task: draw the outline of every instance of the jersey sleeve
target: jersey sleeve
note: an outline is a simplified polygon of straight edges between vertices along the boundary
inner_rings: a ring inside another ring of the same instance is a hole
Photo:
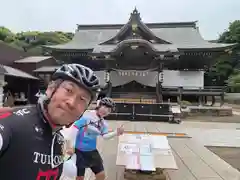
[[[10,124],[11,120],[11,118],[6,117],[12,114],[10,113],[6,112],[8,113],[1,114],[0,117],[0,155],[6,150],[10,142],[12,135]]]
[[[86,119],[87,118],[82,117],[74,123],[74,127],[78,129],[79,130],[85,126],[87,122]]]
[[[107,125],[106,121],[104,121],[101,131],[102,134],[107,134],[109,132],[108,123]]]

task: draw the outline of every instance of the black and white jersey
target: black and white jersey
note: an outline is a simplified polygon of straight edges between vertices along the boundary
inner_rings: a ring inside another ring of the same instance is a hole
[[[35,106],[31,107],[27,107],[15,109],[13,112],[9,112],[0,114],[0,180],[17,180],[15,179],[23,180],[56,180],[60,178],[62,170],[63,160],[62,156],[63,136],[59,133],[53,132],[52,128],[48,122],[44,117],[40,108]]]

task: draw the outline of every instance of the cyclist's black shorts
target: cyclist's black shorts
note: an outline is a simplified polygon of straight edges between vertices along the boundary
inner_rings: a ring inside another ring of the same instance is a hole
[[[104,169],[104,168],[102,159],[98,151],[99,150],[87,151],[81,151],[77,149],[75,149],[75,150],[77,157],[76,166],[77,164],[77,176],[84,176],[86,167],[87,168],[89,168],[95,173],[93,174],[97,174],[105,170]]]

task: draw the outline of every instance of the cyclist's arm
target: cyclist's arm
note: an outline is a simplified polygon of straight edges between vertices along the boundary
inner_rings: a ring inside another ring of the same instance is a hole
[[[104,125],[102,128],[102,135],[103,139],[107,140],[112,138],[116,136],[117,136],[117,130],[110,132],[109,131],[108,126],[105,122]]]
[[[68,134],[66,138],[65,136],[65,139],[71,141],[74,147],[75,145],[76,139],[80,129],[85,127],[86,120],[82,117],[83,118],[81,118],[74,123],[68,130]]]
[[[74,148],[75,144],[77,135],[79,131],[79,130],[75,124],[73,124],[68,130],[67,129],[68,133],[66,137],[65,138],[68,142],[72,142],[71,143]]]
[[[117,131],[115,130],[116,131],[109,132],[105,134],[102,134],[103,139],[107,140],[112,138],[116,136],[117,136]]]

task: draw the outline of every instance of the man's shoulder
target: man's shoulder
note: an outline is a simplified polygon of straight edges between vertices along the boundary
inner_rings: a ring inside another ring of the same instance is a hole
[[[87,123],[91,121],[95,121],[95,114],[96,114],[94,110],[88,110],[86,111],[85,111],[83,115],[76,121],[75,122],[74,124],[77,125],[82,125],[83,123]]]
[[[30,106],[26,106],[15,108],[14,109],[12,113],[14,116],[21,117],[29,116],[35,114],[36,114],[36,106],[32,105]]]
[[[34,106],[22,106],[24,107],[19,107],[9,108],[5,111],[0,111],[0,122],[4,120],[5,119],[15,119],[24,118],[28,116],[32,115],[36,113],[36,107]]]

